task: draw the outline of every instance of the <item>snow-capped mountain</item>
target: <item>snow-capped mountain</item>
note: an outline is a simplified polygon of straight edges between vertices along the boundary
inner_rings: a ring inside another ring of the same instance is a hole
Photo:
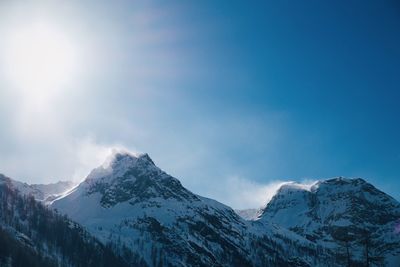
[[[43,194],[41,199],[45,200],[52,196],[59,196],[63,194],[71,189],[78,184],[72,181],[59,181],[55,183],[45,184],[34,184],[30,185],[31,188],[39,190]]]
[[[147,154],[135,155],[128,153],[116,153],[106,163],[92,171],[84,181],[66,196],[53,202],[52,207],[65,214],[86,227],[89,231],[105,243],[112,242],[117,247],[125,246],[140,253],[149,266],[309,266],[311,261],[315,266],[329,258],[328,254],[319,262],[314,259],[318,248],[308,240],[292,232],[276,226],[266,227],[258,222],[247,222],[240,217],[230,208],[216,201],[196,195],[184,188],[178,180],[159,169]]]
[[[0,184],[7,184],[9,187],[19,191],[22,195],[31,195],[38,201],[44,202],[46,204],[53,199],[58,197],[74,187],[76,183],[69,181],[60,181],[56,183],[46,184],[29,184],[20,182],[12,179],[0,173]]]
[[[305,185],[294,183],[288,183],[282,186],[262,211],[258,221],[277,224],[298,234],[317,244],[337,252],[337,258],[342,260],[343,265],[349,264],[359,266],[400,266],[400,232],[396,230],[400,222],[400,203],[394,199],[363,180],[357,179],[336,178],[317,182],[311,185]]]
[[[400,203],[361,179],[334,178],[305,185],[292,182],[283,184],[268,204],[261,210],[236,211],[214,200],[199,196],[184,188],[178,180],[158,168],[147,154],[133,154],[126,152],[116,152],[101,166],[93,170],[82,183],[64,193],[74,184],[61,182],[49,185],[28,185],[0,175],[1,198],[0,231],[0,242],[12,243],[17,252],[27,250],[30,254],[24,256],[38,263],[43,255],[50,257],[49,267],[59,264],[69,266],[58,252],[48,249],[49,244],[37,245],[42,239],[41,235],[57,237],[45,232],[56,225],[68,225],[77,231],[70,234],[85,233],[80,224],[88,231],[80,242],[95,255],[110,247],[118,256],[108,255],[123,264],[138,266],[357,266],[397,266],[400,261]],[[45,209],[42,202],[70,217],[72,222]],[[16,259],[9,250],[2,259],[0,248],[0,264]],[[41,228],[33,218],[46,218],[47,227]],[[98,245],[91,235],[97,238],[103,245]],[[71,257],[66,250],[64,257]],[[37,204],[30,196],[41,202]],[[78,259],[69,258],[70,262]]]

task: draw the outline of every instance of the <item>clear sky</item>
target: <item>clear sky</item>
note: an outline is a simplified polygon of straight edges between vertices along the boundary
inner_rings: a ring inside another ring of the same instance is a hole
[[[49,182],[65,179],[82,180],[89,170],[101,162],[111,147],[117,146],[148,153],[160,168],[180,179],[185,186],[196,193],[213,198],[237,208],[255,207],[264,203],[268,191],[283,180],[308,181],[337,176],[362,177],[400,200],[400,5],[397,1],[58,1],[0,1],[0,41],[0,61],[0,172],[16,179],[32,183]],[[34,55],[23,55],[15,47],[32,43],[29,38],[35,38]],[[38,22],[45,30],[29,30],[28,39],[17,38]],[[35,66],[47,63],[51,65],[50,74],[44,75]],[[26,57],[35,59],[27,69]],[[14,68],[15,58],[23,63]]]

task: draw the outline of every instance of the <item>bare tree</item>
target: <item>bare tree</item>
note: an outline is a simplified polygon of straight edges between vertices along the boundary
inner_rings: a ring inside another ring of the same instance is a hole
[[[334,239],[338,241],[345,249],[346,254],[345,252],[346,265],[347,267],[351,267],[352,263],[351,256],[350,247],[351,249],[351,243],[354,239],[354,236],[352,235],[347,227],[337,227],[331,234]]]
[[[384,258],[380,255],[377,253],[378,242],[374,240],[373,235],[374,229],[363,229],[361,232],[360,244],[364,246],[365,264],[366,267],[369,267],[373,264],[378,266],[383,264],[383,262]]]

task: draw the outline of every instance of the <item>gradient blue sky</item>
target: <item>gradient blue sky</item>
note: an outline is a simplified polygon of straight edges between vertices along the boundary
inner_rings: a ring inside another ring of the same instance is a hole
[[[13,87],[0,77],[0,171],[19,180],[30,182],[47,182],[62,179],[78,179],[102,160],[105,149],[116,145],[148,153],[160,167],[180,179],[184,185],[193,191],[239,208],[257,206],[264,201],[266,191],[281,180],[307,181],[336,176],[362,177],[400,200],[400,4],[396,1],[115,1],[44,1],[21,2],[3,1],[0,5],[0,33],[18,23],[22,25],[38,18],[68,32],[81,48],[85,69],[76,81],[66,86],[47,102],[45,111],[34,111],[21,108],[31,98],[12,94]]]

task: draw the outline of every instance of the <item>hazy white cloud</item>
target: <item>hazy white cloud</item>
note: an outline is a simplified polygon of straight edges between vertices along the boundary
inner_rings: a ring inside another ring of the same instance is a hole
[[[216,199],[231,207],[236,209],[259,208],[263,207],[269,202],[281,185],[286,182],[280,181],[274,181],[267,183],[260,183],[236,176],[232,176],[222,180],[218,180],[218,183],[213,183],[213,186],[207,189],[208,193],[208,196]]]
[[[111,145],[97,144],[94,138],[88,137],[76,143],[76,148],[74,148],[76,154],[75,158],[76,162],[72,179],[75,181],[79,181],[85,178],[92,169],[97,167],[104,163],[107,157],[112,153],[113,149],[126,149],[121,145],[117,144]]]
[[[219,180],[209,180],[208,188],[202,188],[204,195],[217,200],[235,209],[256,209],[264,207],[273,197],[281,186],[285,184],[291,184],[308,191],[316,182],[316,180],[308,179],[304,179],[299,182],[292,181],[274,180],[266,183],[262,183],[236,176],[232,176],[225,179]]]
[[[174,17],[174,11],[154,10],[151,5],[143,12],[133,13],[120,11],[111,16],[108,8],[90,7],[90,12],[80,5],[60,9],[58,5],[48,5],[48,10],[40,8],[46,19],[67,32],[69,37],[79,43],[79,51],[86,56],[81,60],[85,71],[73,83],[56,90],[31,90],[19,91],[5,83],[4,74],[0,66],[0,172],[20,180],[32,183],[53,182],[62,179],[80,181],[93,169],[103,163],[113,147],[139,148],[142,152],[148,152],[159,167],[176,177],[193,192],[214,198],[235,208],[258,207],[264,205],[272,196],[280,182],[263,183],[255,182],[240,177],[260,177],[260,173],[268,179],[288,166],[277,154],[287,152],[284,145],[287,140],[287,115],[275,112],[255,115],[227,107],[215,107],[216,103],[198,104],[202,101],[208,102],[201,93],[195,93],[193,98],[187,89],[188,72],[195,83],[212,78],[213,69],[206,68],[190,57],[192,52],[174,48],[172,44],[186,38],[192,39],[192,30],[183,34],[172,24],[165,22]],[[0,12],[0,27],[14,29],[14,20],[29,24],[33,13],[29,7],[13,6],[12,10],[5,5]],[[216,180],[215,177],[226,177],[233,173],[238,176]],[[187,68],[189,62],[196,63],[196,68]],[[130,22],[119,20],[125,16],[131,18]],[[67,19],[72,15],[78,19],[72,21]],[[210,87],[206,82],[200,86]]]

